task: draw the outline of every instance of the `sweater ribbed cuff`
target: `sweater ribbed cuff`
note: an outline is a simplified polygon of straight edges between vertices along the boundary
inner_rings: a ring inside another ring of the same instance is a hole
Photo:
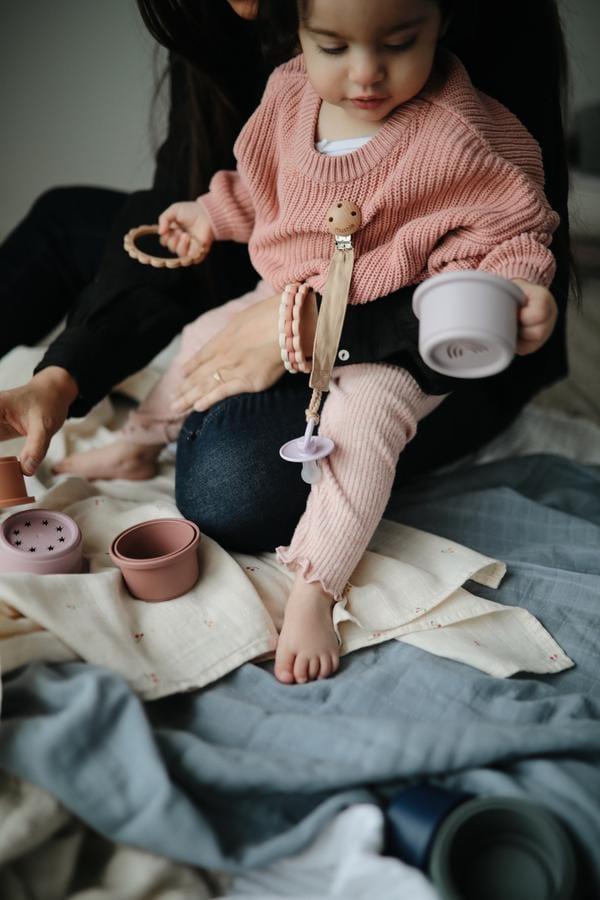
[[[239,208],[230,206],[210,193],[198,196],[197,201],[203,208],[208,217],[216,240],[229,240],[241,243],[247,242],[251,228],[251,224],[246,223],[241,220]]]
[[[504,264],[497,265],[488,271],[510,280],[518,278],[519,279],[548,288],[552,283],[557,266],[542,266],[536,265],[535,261],[511,261],[507,260]]]

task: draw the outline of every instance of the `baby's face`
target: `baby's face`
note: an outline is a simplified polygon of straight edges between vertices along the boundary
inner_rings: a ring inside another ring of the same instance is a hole
[[[397,107],[411,99],[422,89],[429,77],[442,24],[440,8],[434,0],[312,0],[302,3],[299,35],[310,82],[323,100],[346,111],[351,117],[368,122],[381,122]]]

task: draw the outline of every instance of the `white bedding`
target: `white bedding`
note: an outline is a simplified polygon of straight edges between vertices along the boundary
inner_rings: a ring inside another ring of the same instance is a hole
[[[98,865],[95,886],[90,890],[71,892],[66,886],[82,862],[81,850],[86,836],[82,827],[41,790],[3,777],[0,786],[0,895],[3,900],[21,900],[26,896],[38,900],[151,900],[188,900],[217,895],[210,881],[198,872],[129,848],[103,845],[103,863]],[[421,876],[398,861],[378,856],[381,845],[381,814],[377,809],[356,807],[341,814],[304,853],[231,884],[228,897],[284,898],[388,897],[392,900],[430,900],[436,895]],[[588,463],[600,463],[600,427],[530,405],[508,431],[473,458],[473,463],[535,452],[553,452]],[[82,445],[111,438],[105,425],[113,410],[107,401],[85,420],[72,425],[54,439],[50,453],[50,461],[64,452],[66,440],[77,439]],[[100,493],[94,487],[78,485],[75,504],[103,498],[126,516],[118,525],[127,524],[127,510],[132,501],[130,487],[121,482],[103,485]],[[41,658],[73,658],[73,648],[46,631],[29,632],[27,639],[44,645],[40,650]],[[155,515],[166,514],[164,505],[172,496],[172,475],[167,471],[154,481],[157,497],[148,502],[158,504]],[[38,351],[22,351],[17,365],[11,367],[11,381],[18,383],[30,369]],[[46,468],[33,487],[39,501],[53,482]],[[54,486],[51,498],[59,507],[74,489],[72,484]],[[104,576],[114,593],[119,574],[105,569]],[[18,451],[18,445],[4,445],[4,454]],[[361,877],[367,878],[367,891],[360,893]],[[143,509],[135,521],[148,517],[149,509]]]

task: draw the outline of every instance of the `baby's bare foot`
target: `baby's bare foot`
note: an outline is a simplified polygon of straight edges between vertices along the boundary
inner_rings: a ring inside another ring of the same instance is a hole
[[[275,666],[275,676],[284,683],[304,683],[310,680],[326,678],[338,670],[339,662],[339,653],[337,637],[333,628],[331,612],[333,601],[330,595],[325,593],[318,582],[306,583],[298,574],[286,606],[284,620],[276,649]]]
[[[157,470],[157,463],[162,447],[154,445],[140,445],[122,441],[117,441],[104,447],[70,455],[53,467],[53,471],[58,474],[66,473],[76,475],[90,480],[107,479],[146,480],[153,477]]]

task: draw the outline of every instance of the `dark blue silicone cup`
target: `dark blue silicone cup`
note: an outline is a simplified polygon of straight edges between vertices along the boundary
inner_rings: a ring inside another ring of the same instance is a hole
[[[395,856],[407,863],[422,870],[426,870],[429,854],[435,834],[446,817],[460,804],[470,799],[474,795],[464,792],[447,790],[430,785],[424,784],[408,787],[393,796],[386,810],[387,854]]]

